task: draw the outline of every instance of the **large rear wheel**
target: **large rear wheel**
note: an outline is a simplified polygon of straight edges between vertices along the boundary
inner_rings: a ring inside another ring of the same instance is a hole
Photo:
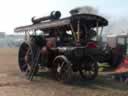
[[[25,60],[26,53],[27,53],[29,48],[28,44],[27,44],[24,42],[23,42],[20,47],[19,49],[18,58],[19,67],[22,73],[23,72],[27,72],[25,71],[29,68],[28,67]]]
[[[30,71],[31,73],[34,63],[35,63],[34,60],[36,57],[35,58],[36,50],[34,46],[31,46],[34,48],[32,48],[27,44],[25,42],[21,44],[19,51],[18,57],[19,65],[21,71],[22,73],[23,71],[29,80]],[[38,71],[39,67],[38,64],[35,68],[34,74],[32,75],[35,75]]]

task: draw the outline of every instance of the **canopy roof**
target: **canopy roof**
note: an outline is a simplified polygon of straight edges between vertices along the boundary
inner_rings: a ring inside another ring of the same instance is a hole
[[[70,28],[70,24],[72,24],[74,28],[76,25],[78,20],[80,20],[80,23],[83,24],[88,25],[86,26],[94,27],[98,26],[99,27],[106,26],[108,25],[108,21],[104,18],[100,16],[96,15],[88,14],[76,14],[78,15],[73,15],[69,17],[60,19],[59,20],[49,21],[51,20],[47,21],[46,21],[36,24],[35,24],[24,26],[19,27],[15,28],[15,30],[13,31],[18,32],[23,32],[28,31],[41,29],[43,30],[47,30],[57,28],[62,28],[67,27],[67,30],[71,30]]]

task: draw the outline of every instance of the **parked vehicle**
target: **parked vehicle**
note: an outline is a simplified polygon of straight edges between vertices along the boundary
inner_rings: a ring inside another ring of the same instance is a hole
[[[108,35],[107,37],[107,41],[108,45],[111,49],[112,53],[111,58],[111,63],[112,67],[116,68],[122,61],[124,58],[125,57],[127,57],[128,53],[128,37],[127,33],[122,33],[118,35],[111,34],[113,35]]]

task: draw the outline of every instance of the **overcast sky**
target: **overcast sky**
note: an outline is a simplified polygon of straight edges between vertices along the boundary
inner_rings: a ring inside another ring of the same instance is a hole
[[[115,19],[115,18],[118,19],[121,17],[126,18],[128,17],[128,0],[1,0],[0,3],[0,13],[1,11],[0,18],[0,32],[14,33],[13,32],[14,28],[18,26],[23,25],[31,24],[31,17],[36,16],[42,16],[49,15],[50,12],[54,10],[60,10],[62,14],[63,18],[64,17],[68,15],[69,15],[69,11],[73,8],[81,6],[86,6],[86,5],[95,7],[96,8],[100,11],[101,14],[107,15],[112,18]]]

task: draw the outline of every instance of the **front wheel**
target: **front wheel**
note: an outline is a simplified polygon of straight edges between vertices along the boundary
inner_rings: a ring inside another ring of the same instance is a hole
[[[94,58],[92,56],[88,56],[85,58],[86,60],[83,65],[85,66],[83,67],[81,67],[79,71],[82,78],[86,80],[93,80],[97,77],[98,73],[98,65]],[[85,63],[86,63],[86,64],[85,65]]]
[[[71,64],[66,57],[62,55],[63,56],[57,56],[54,60],[53,62],[52,73],[55,79],[63,82],[69,82],[71,79],[71,75],[72,71]]]

